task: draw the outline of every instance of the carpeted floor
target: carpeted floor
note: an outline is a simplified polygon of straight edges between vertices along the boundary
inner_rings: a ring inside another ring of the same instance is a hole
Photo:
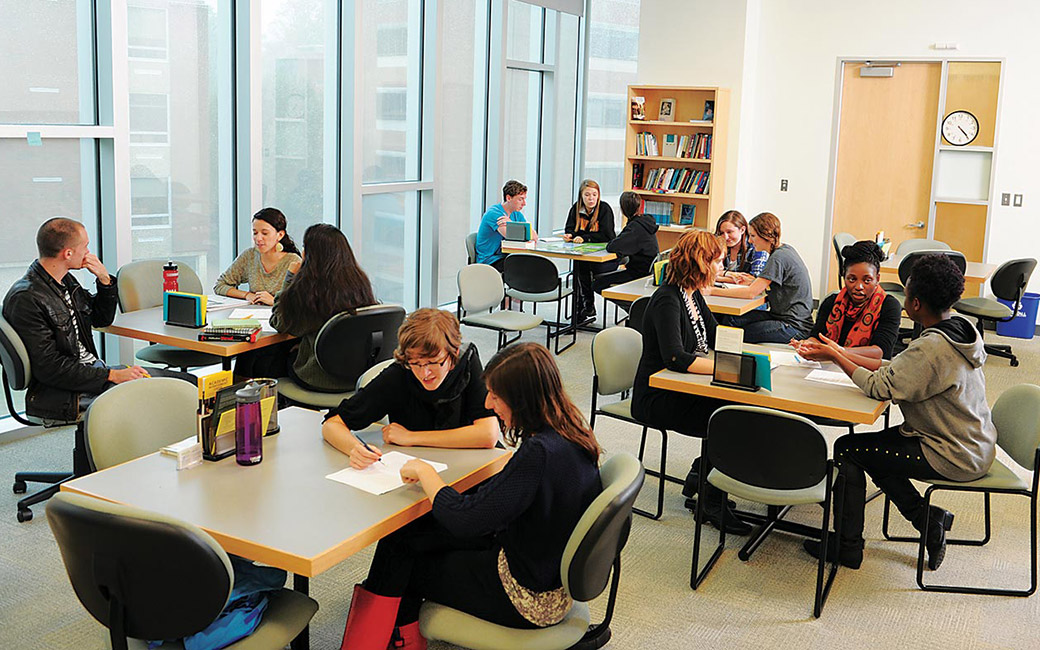
[[[667,485],[666,512],[659,522],[636,516],[624,555],[621,585],[610,648],[851,648],[874,647],[954,648],[1033,648],[1040,599],[936,594],[918,591],[913,577],[917,546],[883,541],[880,530],[882,502],[877,500],[867,506],[867,549],[860,571],[840,570],[821,620],[810,615],[816,564],[802,551],[800,538],[774,533],[746,564],[735,556],[742,538],[733,538],[712,574],[696,593],[688,586],[693,522],[676,485]],[[73,594],[41,507],[33,521],[19,525],[15,520],[15,497],[7,486],[0,488],[0,649],[88,649],[108,647],[106,631],[87,614]],[[1020,587],[1028,584],[1028,501],[1020,497],[994,497],[994,539],[984,548],[951,547],[937,577],[970,582],[996,581]],[[338,648],[353,584],[364,578],[371,556],[370,548],[311,581],[311,594],[321,606],[311,625],[312,648]],[[9,482],[16,470],[64,468],[70,464],[71,433],[68,429],[0,437],[0,477]],[[1004,359],[991,358],[985,367],[991,404],[1006,387],[1025,382],[1040,383],[1040,342],[1011,340],[1022,366],[1012,369]],[[580,334],[578,344],[557,358],[569,393],[587,415],[592,373],[589,350],[592,334]],[[601,419],[595,430],[607,454],[637,451],[639,429],[622,423]],[[968,536],[982,531],[981,498],[947,497],[939,502],[956,513],[955,535]],[[697,451],[697,442],[672,433],[669,442],[670,473],[683,477]],[[477,343],[485,363],[494,350],[494,335],[464,327],[464,336]],[[807,523],[819,522],[819,508],[805,507],[791,516]],[[657,483],[649,477],[639,504],[651,508]],[[652,466],[659,448],[652,434],[647,463]],[[524,339],[544,342],[544,330],[535,330]],[[708,529],[705,550],[716,541],[714,529]],[[593,605],[594,617],[603,614],[603,599]],[[843,433],[840,429],[825,429],[830,441]],[[899,518],[900,530],[910,528]]]

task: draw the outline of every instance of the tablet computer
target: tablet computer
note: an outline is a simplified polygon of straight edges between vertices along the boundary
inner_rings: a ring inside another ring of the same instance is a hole
[[[737,389],[751,391],[757,391],[760,387],[756,382],[756,360],[754,356],[736,353],[716,351],[712,384]]]

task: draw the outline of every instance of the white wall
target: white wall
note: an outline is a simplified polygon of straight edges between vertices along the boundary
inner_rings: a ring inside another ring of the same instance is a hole
[[[835,105],[835,85],[838,59],[847,56],[880,59],[962,57],[1006,58],[993,184],[996,192],[1024,193],[1024,208],[991,206],[986,261],[997,263],[1016,257],[1040,257],[1040,131],[1030,121],[1040,103],[1040,50],[1036,35],[1040,22],[1040,4],[1034,0],[995,0],[981,5],[973,0],[877,0],[868,4],[831,0],[706,0],[644,2],[641,17],[639,69],[646,82],[677,84],[701,83],[734,88],[731,120],[740,120],[738,152],[735,206],[748,214],[769,209],[782,218],[784,239],[800,250],[817,284],[830,252],[826,210]],[[693,43],[677,52],[660,35],[674,31],[677,24],[686,24]],[[959,42],[958,52],[940,52],[930,48],[933,42]],[[790,179],[789,192],[779,192],[780,178]],[[1031,282],[1031,290],[1040,290],[1040,273]],[[749,39],[743,55],[731,51]],[[735,70],[736,61],[747,61]]]

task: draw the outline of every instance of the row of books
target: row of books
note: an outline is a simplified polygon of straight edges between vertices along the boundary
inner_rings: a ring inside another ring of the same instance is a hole
[[[636,155],[641,156],[655,156],[659,155],[658,145],[656,137],[651,132],[639,132],[636,137]]]
[[[642,186],[636,186],[643,190],[697,194],[708,194],[710,172],[688,168],[655,168],[648,171]]]
[[[673,208],[672,203],[663,201],[644,200],[644,214],[653,217],[656,223],[660,225],[667,225],[671,223],[671,217]]]
[[[712,135],[700,133],[698,134],[677,136],[671,135],[665,135],[663,151],[663,156],[686,158],[711,159]],[[670,148],[669,138],[676,138],[677,141],[671,154]]]

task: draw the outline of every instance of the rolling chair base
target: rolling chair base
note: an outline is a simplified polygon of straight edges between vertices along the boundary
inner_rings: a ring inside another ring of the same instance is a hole
[[[46,487],[18,501],[16,518],[19,523],[24,523],[33,519],[33,514],[30,508],[49,499],[59,491],[61,484],[76,477],[71,473],[48,473],[57,478],[53,481],[36,479],[24,479],[52,483]],[[28,474],[42,475],[40,473],[24,473],[16,475],[14,493],[26,493],[26,484],[20,481],[19,477]]]
[[[1009,359],[1011,368],[1019,366],[1019,362],[1010,345],[1000,344],[984,344],[985,352],[989,355]]]

